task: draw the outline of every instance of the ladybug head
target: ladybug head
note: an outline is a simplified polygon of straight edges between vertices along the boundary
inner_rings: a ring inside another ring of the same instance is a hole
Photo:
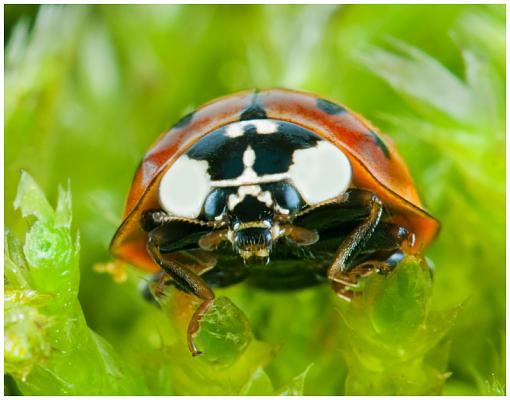
[[[211,251],[217,249],[221,242],[227,240],[232,244],[234,251],[240,255],[247,264],[253,264],[268,263],[272,248],[277,240],[288,232],[280,227],[279,222],[282,216],[288,216],[294,214],[302,208],[304,203],[296,189],[289,183],[285,181],[279,181],[260,184],[250,184],[226,187],[218,187],[209,193],[203,207],[203,215],[210,221],[218,222],[222,229],[210,233],[200,239],[200,248]]]
[[[252,264],[269,262],[270,253],[274,242],[279,235],[279,231],[273,222],[275,213],[272,193],[264,190],[258,185],[245,185],[241,186],[215,189],[209,194],[204,204],[204,215],[208,220],[221,221],[225,224],[223,229],[210,234],[201,239],[200,246],[206,250],[212,250],[218,247],[220,241],[227,240],[232,244],[234,251],[240,255],[246,263]]]
[[[255,263],[262,262],[268,262],[273,242],[273,221],[274,211],[264,203],[252,195],[247,195],[229,211],[230,223],[228,236],[236,252],[242,257],[245,262]]]

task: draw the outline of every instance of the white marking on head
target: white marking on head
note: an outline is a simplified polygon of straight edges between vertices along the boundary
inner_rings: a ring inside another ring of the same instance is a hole
[[[198,217],[202,208],[204,202],[211,189],[210,175],[208,173],[208,162],[191,159],[186,155],[182,155],[165,173],[160,182],[159,189],[159,200],[163,209],[173,215],[192,218]]]
[[[236,205],[243,201],[246,196],[249,195],[256,197],[261,194],[261,190],[260,186],[256,185],[251,185],[247,186],[239,186],[237,193],[229,195],[228,202],[228,207],[231,212],[234,209]]]
[[[277,213],[284,215],[288,215],[290,213],[289,209],[282,208],[282,207],[277,204],[275,204],[274,209]]]
[[[296,150],[293,155],[293,163],[289,170],[290,179],[305,201],[310,205],[316,204],[333,198],[342,194],[348,189],[352,178],[352,169],[348,158],[341,150],[328,141],[322,140],[314,147],[306,149]]]
[[[273,203],[272,195],[270,191],[262,191],[257,197],[258,200],[263,203],[268,207],[272,207],[271,206]]]
[[[226,126],[225,131],[225,135],[228,137],[233,138],[241,136],[245,133],[245,128],[249,125],[254,126],[257,134],[269,134],[276,133],[278,129],[278,125],[275,121],[260,119],[253,120],[239,121]]]
[[[254,165],[256,157],[255,151],[250,147],[249,145],[243,154],[243,163],[246,168],[250,168]]]

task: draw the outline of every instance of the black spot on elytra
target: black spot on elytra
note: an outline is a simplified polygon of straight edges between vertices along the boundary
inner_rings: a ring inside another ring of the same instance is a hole
[[[240,116],[240,120],[265,119],[266,119],[267,115],[265,111],[261,106],[257,105],[254,106],[250,106],[243,111]]]
[[[370,132],[374,139],[377,145],[381,150],[384,154],[387,159],[390,159],[390,154],[389,150],[386,145],[382,140],[374,131],[370,131]]]
[[[183,128],[185,127],[190,123],[193,118],[195,112],[190,112],[192,113],[189,113],[183,117],[176,123],[174,124],[173,128]]]
[[[316,101],[317,107],[321,110],[329,115],[341,114],[342,113],[347,112],[347,110],[343,107],[337,104],[325,99],[318,98]]]
[[[267,115],[265,109],[258,102],[258,91],[255,91],[252,97],[250,105],[241,112],[240,116],[240,120],[262,119],[266,119]]]

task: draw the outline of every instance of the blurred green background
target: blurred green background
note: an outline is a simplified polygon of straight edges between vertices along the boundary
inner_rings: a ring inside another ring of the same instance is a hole
[[[93,272],[93,264],[110,260],[108,244],[120,221],[123,205],[133,174],[143,154],[160,133],[198,105],[222,95],[248,88],[286,87],[314,92],[334,99],[359,112],[393,137],[414,178],[425,205],[443,224],[442,232],[427,254],[436,269],[432,300],[436,310],[462,305],[462,311],[452,331],[447,371],[453,373],[444,386],[443,394],[498,394],[505,380],[505,5],[182,5],[56,6],[6,5],[5,10],[5,224],[20,235],[26,226],[12,206],[21,169],[28,171],[43,188],[54,204],[57,184],[70,180],[73,198],[73,224],[81,235],[81,271],[80,299],[88,324],[128,358],[157,342],[161,313],[141,300],[137,288],[144,274],[130,269],[128,283],[115,285],[110,276]],[[298,375],[313,363],[305,381],[304,394],[342,394],[345,369],[335,343],[321,342],[321,330],[331,329],[338,317],[331,309],[332,295],[326,286],[292,294],[270,294],[242,286],[223,290],[247,315],[258,338],[284,346],[267,369],[275,387]]]

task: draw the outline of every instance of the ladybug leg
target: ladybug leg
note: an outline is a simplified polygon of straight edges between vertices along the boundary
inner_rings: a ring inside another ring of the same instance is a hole
[[[375,272],[385,275],[392,270],[394,266],[384,261],[369,261],[358,265],[348,272],[338,274],[335,279],[331,281],[333,291],[342,299],[349,302],[356,296],[360,296],[362,292],[352,290],[359,287],[359,280],[363,277],[370,275]]]
[[[341,283],[347,279],[351,281],[352,277],[351,272],[356,265],[351,265],[353,261],[373,234],[381,219],[383,212],[383,205],[379,198],[373,193],[366,191],[362,191],[360,196],[362,201],[369,207],[370,211],[366,220],[356,227],[344,240],[339,247],[335,257],[327,272],[328,279],[332,281]]]
[[[197,333],[200,327],[200,321],[207,313],[212,305],[214,301],[214,294],[211,289],[212,297],[203,301],[195,311],[188,325],[187,331],[187,335],[188,347],[193,357],[202,353],[196,346],[193,340],[193,336]]]
[[[299,246],[306,246],[311,245],[315,243],[319,240],[319,234],[314,230],[303,228],[298,226],[290,225],[284,225],[281,227],[282,235],[287,236]]]
[[[141,227],[147,232],[151,231],[155,228],[171,220],[171,218],[164,210],[160,209],[152,209],[144,212],[141,217],[140,222]]]
[[[351,302],[352,300],[357,294],[350,289],[349,286],[338,282],[332,282],[332,288],[338,297],[339,297],[348,302]]]
[[[207,312],[213,303],[215,296],[214,292],[200,276],[189,266],[185,264],[174,262],[161,254],[160,247],[161,233],[157,228],[149,233],[147,248],[149,253],[152,257],[168,275],[187,291],[195,295],[203,301],[194,313],[189,323],[187,333],[188,347],[193,356],[200,354],[200,353],[193,340],[193,336],[198,330],[200,326],[200,321]]]
[[[402,227],[388,222],[381,222],[384,211],[382,203],[377,195],[367,190],[354,188],[349,190],[343,195],[331,200],[317,204],[304,210],[296,216],[293,226],[304,226],[308,229],[317,231],[320,239],[323,234],[327,239],[332,239],[331,232],[336,230],[341,235],[337,247],[330,249],[336,253],[326,275],[332,284],[334,291],[341,297],[347,300],[353,296],[352,290],[358,286],[359,279],[375,271],[382,274],[389,272],[400,260],[414,240],[414,235]],[[299,244],[306,245],[311,242],[295,240],[299,238],[304,235],[299,231],[295,232],[290,231],[289,237]],[[349,226],[348,230],[344,230],[343,226]]]
[[[200,248],[207,251],[212,251],[217,249],[222,242],[227,240],[228,231],[225,229],[221,230],[213,231],[201,237],[198,242]]]
[[[357,287],[359,279],[375,273],[382,275],[388,275],[404,257],[404,252],[400,250],[397,250],[390,253],[386,251],[373,254],[369,260],[356,265],[346,273],[343,275],[339,275],[339,280],[343,282],[354,282],[350,287]]]
[[[167,273],[163,271],[164,272],[160,273],[154,291],[155,296],[160,298],[163,294],[165,287],[170,280],[171,280],[171,276]]]
[[[170,277],[164,270],[151,276],[148,281],[143,281],[143,285],[142,285],[140,290],[143,298],[148,301],[148,302],[159,306],[157,298],[163,295],[164,288],[169,281]]]
[[[369,261],[358,265],[348,272],[347,273],[339,274],[336,281],[332,281],[332,288],[339,297],[349,302],[355,297],[361,295],[361,292],[352,291],[359,287],[359,280],[363,277],[370,275],[375,272],[385,274],[392,270],[394,266],[389,264],[389,261]]]
[[[177,217],[169,215],[168,213],[161,209],[150,209],[143,213],[140,220],[140,224],[143,230],[147,232],[151,232],[154,229],[165,224],[178,223],[187,223],[193,226],[199,226],[213,228],[214,224],[213,222],[199,221],[191,218],[181,217]]]
[[[344,300],[350,302],[354,297],[362,295],[360,291],[353,291],[352,289],[359,287],[359,282],[360,278],[365,277],[374,273],[385,275],[392,271],[400,261],[404,258],[405,254],[402,250],[398,250],[385,259],[367,261],[353,267],[349,272],[338,274],[336,281],[331,281],[332,288],[337,295]],[[380,255],[378,256],[384,258]]]

